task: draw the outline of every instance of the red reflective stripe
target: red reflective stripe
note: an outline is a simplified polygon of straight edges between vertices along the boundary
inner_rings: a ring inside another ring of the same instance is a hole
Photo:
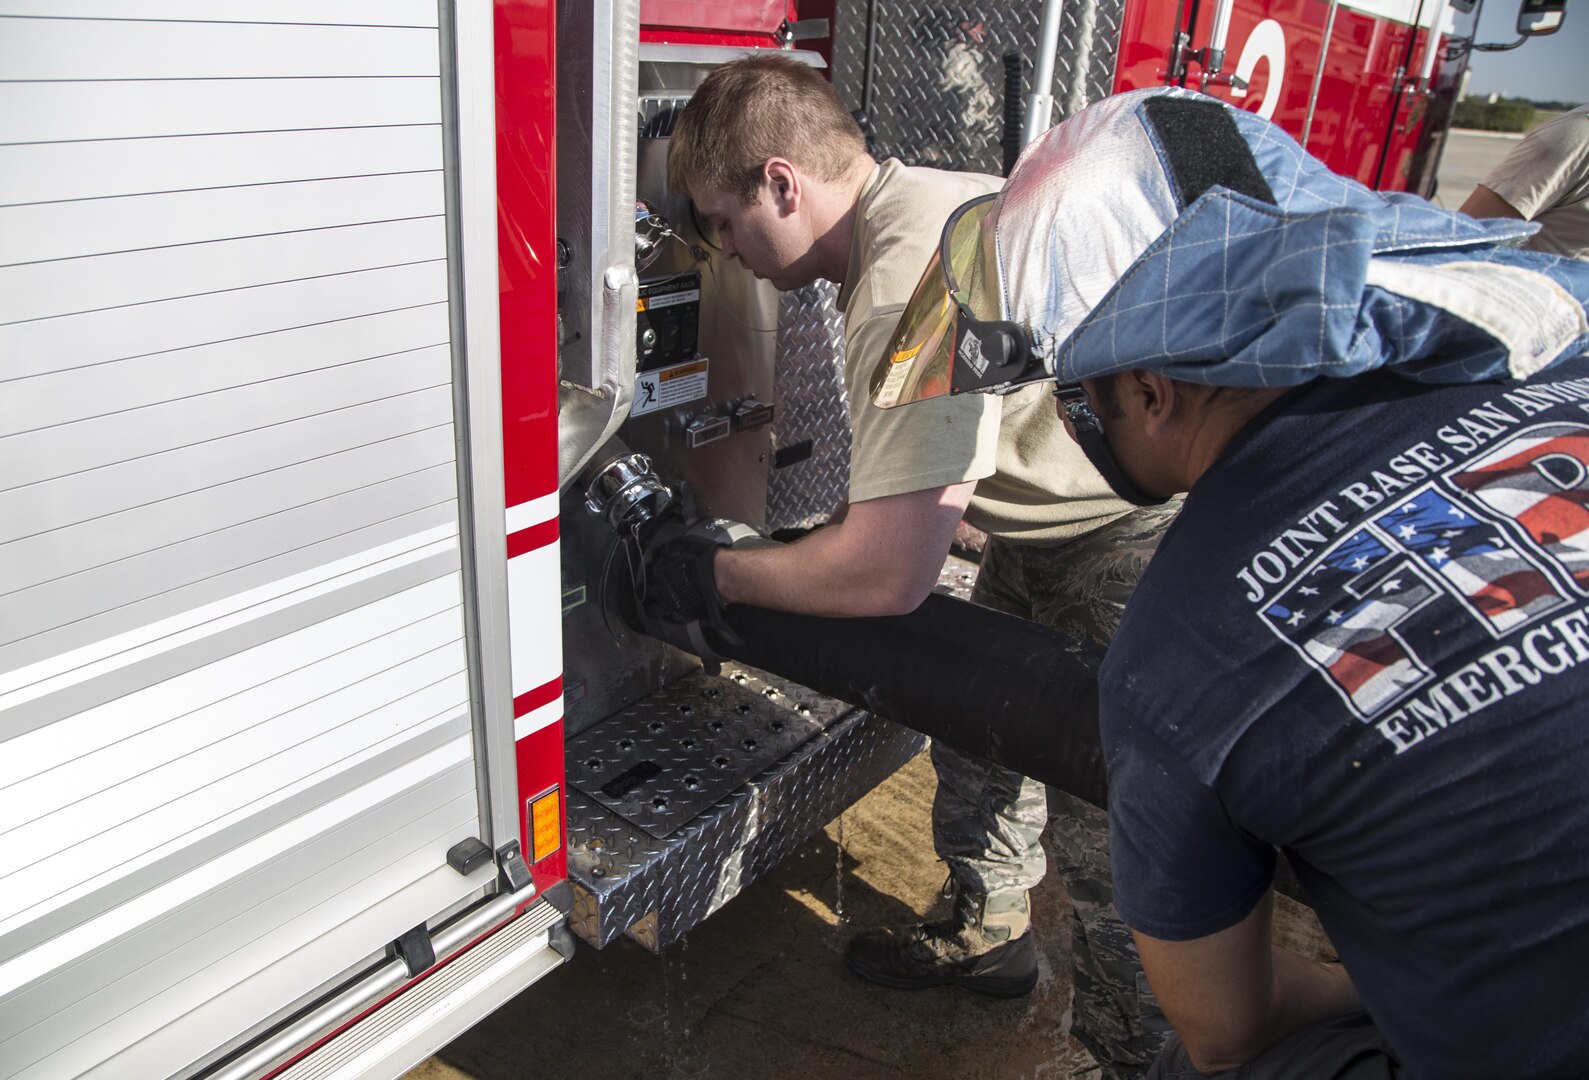
[[[555,517],[549,520],[514,533],[507,537],[507,555],[509,559],[546,546],[559,538],[559,519]]]
[[[543,685],[516,697],[514,701],[514,718],[522,716],[557,699],[563,693],[562,677],[560,676]]]

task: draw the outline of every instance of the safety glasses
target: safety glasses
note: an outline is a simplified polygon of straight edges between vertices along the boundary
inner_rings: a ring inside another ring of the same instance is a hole
[[[945,224],[938,247],[902,315],[889,346],[875,368],[870,386],[873,403],[886,409],[952,393],[1001,391],[1046,375],[1024,328],[1005,319],[997,266],[995,194],[987,194],[958,207]]]
[[[1089,396],[1080,383],[1060,384],[1053,391],[1078,444],[1089,461],[1121,499],[1135,506],[1154,506],[1167,502],[1166,498],[1145,493],[1128,477],[1109,444],[1100,421],[1093,409]]]

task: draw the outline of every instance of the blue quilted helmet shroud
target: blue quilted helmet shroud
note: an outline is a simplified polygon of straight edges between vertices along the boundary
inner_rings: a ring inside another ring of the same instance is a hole
[[[1377,192],[1331,172],[1273,123],[1205,96],[1178,89],[1156,89],[1109,98],[1055,127],[1028,148],[1009,179],[996,212],[998,271],[1008,316],[1027,324],[1050,378],[1072,383],[1134,368],[1155,369],[1185,381],[1223,385],[1283,387],[1322,377],[1351,377],[1383,366],[1416,381],[1443,384],[1522,378],[1589,347],[1589,263],[1517,249],[1537,227],[1520,221],[1478,221],[1407,194]]]

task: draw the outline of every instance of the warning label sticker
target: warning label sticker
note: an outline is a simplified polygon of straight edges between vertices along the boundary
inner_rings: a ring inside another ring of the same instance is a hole
[[[681,291],[640,297],[637,302],[637,313],[699,301],[701,294],[699,288]]]
[[[630,415],[637,416],[706,398],[708,383],[708,360],[698,359],[642,374],[637,377]]]

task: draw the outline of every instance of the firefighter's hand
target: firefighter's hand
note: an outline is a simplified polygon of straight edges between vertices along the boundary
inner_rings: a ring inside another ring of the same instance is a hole
[[[697,529],[672,530],[662,529],[647,546],[644,553],[645,582],[642,603],[648,615],[672,623],[719,622],[724,605],[715,583],[713,560],[718,549],[728,542],[724,539]]]
[[[717,588],[713,562],[718,549],[742,544],[752,546],[772,543],[744,524],[718,519],[689,521],[679,514],[666,516],[641,541],[641,564],[637,592],[639,629],[706,659],[722,660],[743,642],[727,622],[724,602]]]

